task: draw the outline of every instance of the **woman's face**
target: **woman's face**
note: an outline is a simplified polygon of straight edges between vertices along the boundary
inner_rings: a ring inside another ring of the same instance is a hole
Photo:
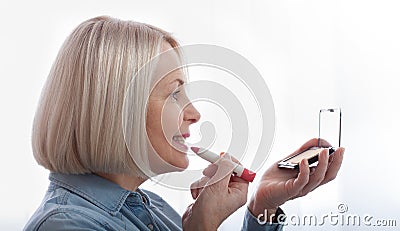
[[[148,103],[147,120],[146,128],[149,140],[154,150],[163,160],[169,164],[182,169],[187,168],[189,161],[186,154],[188,148],[185,144],[184,140],[190,136],[189,127],[192,124],[197,122],[200,118],[200,114],[189,101],[182,86],[185,82],[185,77],[181,69],[177,69],[161,78],[153,88],[150,94]],[[158,170],[162,172],[163,170]]]

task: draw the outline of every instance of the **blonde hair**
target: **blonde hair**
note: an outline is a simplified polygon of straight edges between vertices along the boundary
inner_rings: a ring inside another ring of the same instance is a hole
[[[33,124],[32,139],[33,154],[38,163],[53,172],[79,174],[95,172],[112,173],[125,173],[143,176],[143,172],[132,159],[125,141],[123,131],[123,109],[124,97],[131,82],[139,69],[159,53],[163,42],[169,43],[173,48],[178,47],[178,42],[168,33],[151,25],[130,21],[124,21],[105,16],[101,16],[87,20],[79,25],[65,41],[53,65],[43,90]],[[128,125],[134,130],[128,132],[127,139],[132,142],[131,146],[137,147],[136,153],[145,153],[147,136],[145,132],[146,110],[146,102],[151,86],[151,77],[147,74],[135,79],[133,83],[134,91],[127,96],[133,97],[131,108],[133,115]]]

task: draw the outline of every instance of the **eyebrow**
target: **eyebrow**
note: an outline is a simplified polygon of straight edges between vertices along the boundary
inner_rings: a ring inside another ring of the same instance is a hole
[[[169,83],[172,84],[175,82],[179,82],[179,86],[184,84],[185,82],[181,79],[178,78],[173,80]]]

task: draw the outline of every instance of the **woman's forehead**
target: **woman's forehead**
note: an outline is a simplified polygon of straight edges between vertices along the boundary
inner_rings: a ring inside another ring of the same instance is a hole
[[[182,68],[175,70],[160,78],[160,79],[157,84],[157,85],[164,86],[168,86],[172,85],[173,86],[182,85],[186,82],[184,73],[182,69]]]

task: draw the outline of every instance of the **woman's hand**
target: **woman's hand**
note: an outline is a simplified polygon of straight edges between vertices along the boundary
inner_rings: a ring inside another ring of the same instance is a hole
[[[255,193],[252,197],[249,204],[249,209],[256,217],[260,214],[265,214],[265,210],[268,209],[268,214],[273,213],[281,205],[289,200],[304,196],[318,187],[334,179],[339,171],[343,158],[344,148],[338,148],[338,150],[329,157],[328,150],[324,150],[319,157],[319,163],[315,169],[310,170],[307,159],[301,162],[299,171],[291,169],[284,169],[278,168],[277,162],[264,173],[257,189]],[[318,146],[318,139],[312,139],[299,148],[299,149],[289,156],[293,155],[308,149],[308,148]],[[330,145],[325,141],[323,141],[322,145]],[[268,222],[270,217],[267,217]]]
[[[238,177],[232,175],[235,164],[231,161],[238,162],[235,160],[231,160],[232,157],[228,154],[224,154],[216,163],[208,166],[203,172],[204,176],[199,180],[195,182],[191,185],[191,191],[193,199],[196,199],[195,203],[189,206],[182,218],[183,230],[216,230],[225,219],[239,208],[245,204],[247,200],[248,185],[249,183]]]

